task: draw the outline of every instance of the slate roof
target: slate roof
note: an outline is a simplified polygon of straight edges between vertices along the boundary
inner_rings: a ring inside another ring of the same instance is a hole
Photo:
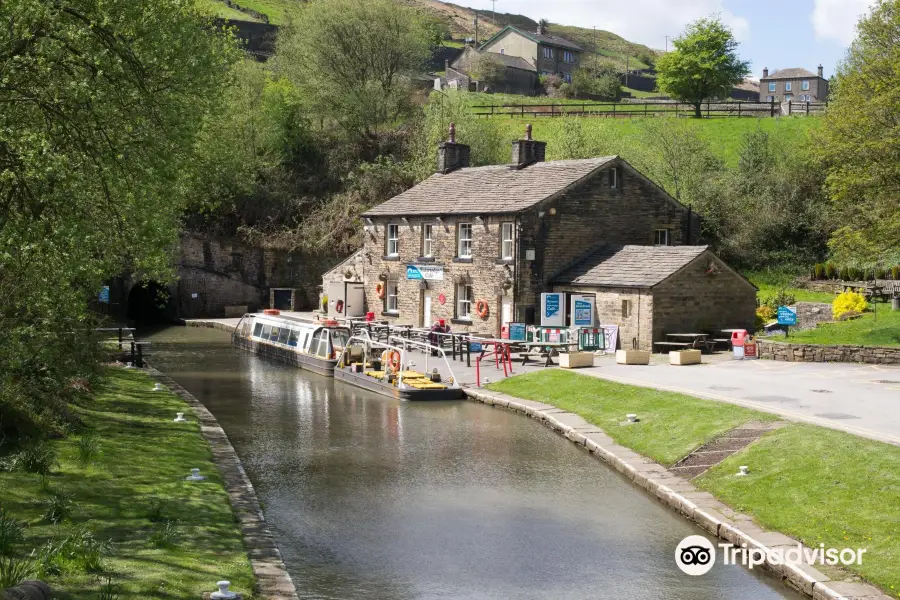
[[[650,288],[660,283],[698,257],[707,250],[709,246],[659,246],[619,245],[606,243],[599,246],[586,254],[555,278],[553,282],[557,284],[593,286],[602,287],[621,287]]]
[[[482,47],[486,46],[508,31],[513,31],[535,42],[543,44],[572,50],[580,52],[584,51],[580,46],[564,38],[556,36],[539,34],[509,25],[502,29],[483,44]]]
[[[514,56],[492,52],[484,52],[508,67],[534,72],[536,71],[536,67],[530,63],[527,59],[518,56]]]
[[[524,210],[564,190],[617,159],[615,156],[576,160],[564,160],[535,163],[523,169],[514,169],[507,165],[498,165],[459,169],[446,174],[435,174],[412,188],[365,212],[362,216],[404,216],[423,215],[512,213]]]
[[[803,68],[790,68],[786,69],[783,69],[771,74],[767,77],[762,78],[762,80],[770,80],[791,79],[806,78],[817,79],[817,75]]]

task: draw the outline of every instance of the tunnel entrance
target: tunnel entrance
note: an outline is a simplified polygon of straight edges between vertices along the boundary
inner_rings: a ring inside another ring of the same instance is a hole
[[[165,287],[155,282],[140,282],[131,289],[128,297],[127,310],[128,319],[137,323],[150,324],[165,324],[177,322],[177,308],[171,295]]]

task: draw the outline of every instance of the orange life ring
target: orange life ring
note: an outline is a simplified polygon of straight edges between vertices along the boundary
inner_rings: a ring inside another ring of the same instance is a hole
[[[378,298],[383,299],[385,296],[385,287],[383,283],[377,283],[375,288]]]
[[[389,353],[388,357],[388,361],[391,368],[394,372],[398,372],[400,370],[401,362],[401,356],[399,351],[394,350]]]
[[[265,315],[280,315],[280,310],[278,309],[266,309],[263,311]]]
[[[344,308],[344,301],[342,300],[337,300],[336,305],[336,312],[341,313],[343,312]]]
[[[477,315],[481,318],[486,318],[489,314],[489,305],[487,301],[482,299],[477,301],[476,305],[476,309],[475,311]]]

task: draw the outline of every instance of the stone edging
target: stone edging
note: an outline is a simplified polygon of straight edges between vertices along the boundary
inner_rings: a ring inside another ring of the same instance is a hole
[[[231,333],[233,333],[236,327],[232,325],[212,320],[207,320],[194,319],[190,320],[185,320],[185,325],[189,327],[196,327],[217,329]]]
[[[758,340],[759,358],[779,361],[798,362],[840,362],[878,364],[900,364],[900,347],[882,347],[874,346],[840,345],[799,344],[770,340]]]
[[[279,550],[269,530],[254,489],[227,436],[209,410],[189,392],[169,377],[149,366],[146,370],[154,379],[161,382],[190,405],[199,421],[202,434],[210,446],[215,463],[221,472],[233,511],[238,520],[251,563],[259,595],[268,600],[298,600],[295,586],[284,564]]]
[[[618,445],[598,427],[589,423],[579,416],[545,403],[521,399],[497,392],[468,388],[465,392],[470,400],[523,413],[540,421],[575,443],[586,447],[588,451],[614,468],[634,483],[711,534],[736,546],[746,544],[747,548],[758,548],[766,552],[771,548],[796,547],[799,542],[780,533],[766,531],[755,524],[750,516],[736,512],[707,492],[699,491],[688,481],[672,473],[662,466],[622,446]],[[833,580],[811,566],[801,563],[782,565],[769,564],[768,558],[765,567],[789,586],[816,600],[859,599],[874,600],[891,600],[869,584]]]

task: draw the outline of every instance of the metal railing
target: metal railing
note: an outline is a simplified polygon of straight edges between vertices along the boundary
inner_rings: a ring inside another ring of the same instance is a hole
[[[554,117],[575,116],[615,118],[631,118],[660,116],[691,117],[696,116],[697,112],[694,105],[681,102],[666,101],[654,102],[600,102],[528,104],[477,105],[470,108],[474,116],[491,117]],[[779,102],[719,101],[708,101],[701,104],[700,115],[706,118],[774,117],[782,115],[821,114],[827,107],[827,103],[813,102],[787,102],[785,110]]]

